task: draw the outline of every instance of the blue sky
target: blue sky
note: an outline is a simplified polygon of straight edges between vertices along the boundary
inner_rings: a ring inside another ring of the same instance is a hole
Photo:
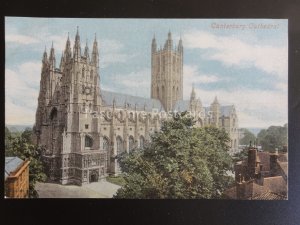
[[[48,53],[53,40],[56,56],[57,68],[68,35],[69,34],[72,46],[78,25],[81,39],[81,45],[83,49],[87,41],[90,51],[95,34],[99,43],[100,61],[100,79],[102,89],[145,97],[150,97],[151,55],[151,41],[155,33],[158,46],[164,45],[169,29],[172,33],[174,45],[178,43],[181,35],[184,48],[184,99],[188,99],[190,94],[193,83],[197,94],[203,105],[209,105],[216,95],[222,105],[234,104],[238,112],[240,127],[267,127],[271,125],[282,125],[287,122],[288,38],[287,34],[288,20],[252,20],[190,19],[92,19],[38,18],[5,17],[5,47],[6,51],[5,80],[6,101],[5,106],[7,124],[17,124],[30,125],[34,123],[39,87],[42,55],[46,45]]]

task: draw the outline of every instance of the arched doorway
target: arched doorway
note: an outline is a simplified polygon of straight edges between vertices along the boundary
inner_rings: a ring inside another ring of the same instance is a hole
[[[89,183],[96,182],[98,182],[99,175],[97,170],[91,170],[89,174]]]

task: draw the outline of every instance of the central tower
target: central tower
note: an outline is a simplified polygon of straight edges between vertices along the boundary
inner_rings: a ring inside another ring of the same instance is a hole
[[[151,98],[159,99],[164,107],[165,111],[172,111],[176,101],[183,99],[183,47],[181,37],[177,48],[173,46],[173,42],[172,37],[170,31],[168,34],[168,38],[165,43],[163,48],[157,48],[155,36],[152,41],[151,56]]]

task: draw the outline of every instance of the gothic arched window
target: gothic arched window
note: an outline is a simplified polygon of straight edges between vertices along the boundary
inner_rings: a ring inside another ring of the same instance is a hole
[[[109,141],[107,137],[104,137],[103,140],[103,150],[106,152],[110,151],[109,150],[109,145],[110,147],[109,142]]]
[[[90,74],[90,78],[92,81],[93,77],[93,70],[91,70]]]
[[[160,98],[159,91],[159,87],[157,87],[157,98]]]
[[[134,147],[134,139],[131,135],[129,138],[129,151],[131,151]]]
[[[85,76],[85,68],[82,68],[82,78],[86,77]]]
[[[140,136],[140,148],[144,148],[145,142],[145,140],[143,136]]]
[[[162,88],[162,94],[161,98],[163,99],[165,96],[165,89],[163,85]]]
[[[90,148],[91,148],[93,144],[93,140],[90,136],[86,135],[85,138],[85,147]]]
[[[121,154],[123,151],[123,141],[121,137],[119,135],[116,139],[117,149],[117,155]]]
[[[53,108],[50,114],[50,118],[52,121],[56,121],[57,119],[57,115],[58,113],[56,108]]]
[[[179,88],[177,86],[176,95],[178,99],[179,97]]]

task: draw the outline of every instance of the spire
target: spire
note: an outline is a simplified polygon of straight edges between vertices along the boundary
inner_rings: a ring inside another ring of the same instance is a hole
[[[216,95],[215,98],[213,102],[213,104],[219,104],[217,97]]]
[[[155,33],[152,40],[152,53],[156,52],[157,48],[156,40],[155,37]]]
[[[169,30],[168,34],[168,38],[166,42],[165,43],[164,49],[168,50],[172,50],[173,43],[172,38],[172,36],[170,30]]]
[[[183,53],[183,47],[181,35],[180,34],[180,39],[178,45],[178,51],[181,53]]]
[[[171,32],[169,28],[168,36],[168,40],[171,40],[172,39],[171,34]]]
[[[88,44],[88,40],[86,40],[86,44],[84,52],[84,55],[88,60],[89,56],[89,51]]]
[[[93,45],[92,56],[92,63],[98,67],[99,65],[99,57],[98,46],[96,37],[96,33],[95,32],[95,37]]]
[[[60,64],[60,70],[63,71],[64,64],[65,58],[64,57],[64,53],[62,50],[62,54]]]
[[[116,106],[116,101],[114,96],[113,101],[113,110]]]
[[[194,83],[192,86],[192,90],[190,100],[192,101],[196,99],[196,95],[194,87]]]
[[[42,62],[45,64],[48,63],[48,58],[46,49],[46,45],[45,48],[45,50],[44,50]]]
[[[50,49],[50,54],[49,58],[50,66],[55,69],[55,61],[56,63],[55,57],[55,53],[53,45],[53,41],[52,40],[51,51]]]
[[[81,51],[80,42],[79,29],[77,25],[77,30],[75,38],[75,41],[73,49],[74,49],[73,51],[74,55],[74,59],[78,61],[79,60],[81,56]]]
[[[64,54],[66,61],[69,61],[70,60],[72,56],[71,47],[69,36],[69,32],[68,31],[68,36],[65,49],[65,54]]]

